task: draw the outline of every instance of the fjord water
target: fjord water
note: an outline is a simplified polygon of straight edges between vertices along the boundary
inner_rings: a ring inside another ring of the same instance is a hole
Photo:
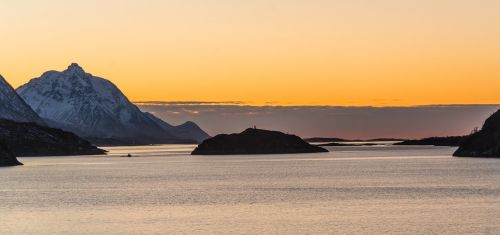
[[[43,158],[19,158],[26,166],[0,169],[0,234],[161,234],[184,233],[188,234],[293,233],[337,233],[442,234],[500,234],[500,159],[452,158],[451,153],[456,149],[445,147],[419,147],[401,146],[371,147],[333,147],[331,153],[287,155],[213,156],[188,156],[194,146],[178,145],[122,147],[109,148],[110,156],[47,157]],[[130,153],[138,157],[126,158],[119,156]]]

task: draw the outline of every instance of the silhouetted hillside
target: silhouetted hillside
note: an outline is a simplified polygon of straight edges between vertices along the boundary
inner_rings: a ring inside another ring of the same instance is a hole
[[[500,110],[499,110],[487,119],[484,124],[481,130],[472,134],[462,142],[458,150],[454,154],[454,156],[463,157],[493,157],[497,158],[500,157]]]
[[[23,157],[30,156],[55,156],[78,155],[88,155],[103,154],[107,152],[92,145],[87,141],[72,133],[61,130],[38,125],[34,123],[20,123],[8,120],[0,119],[0,143],[4,145],[15,156]]]

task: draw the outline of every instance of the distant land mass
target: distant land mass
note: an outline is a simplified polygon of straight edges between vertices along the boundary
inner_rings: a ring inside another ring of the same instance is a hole
[[[369,141],[376,142],[391,142],[400,141],[404,141],[407,139],[395,138],[377,138],[373,139],[363,140],[366,142],[371,142]]]
[[[116,143],[137,145],[144,144],[189,143],[199,143],[210,136],[206,133],[193,122],[188,122],[179,126],[173,126],[156,117],[152,114],[142,112],[138,107],[131,103],[128,99],[112,82],[85,72],[78,64],[73,63],[65,71],[47,71],[41,77],[33,79],[26,84],[18,88],[17,92],[32,109],[50,126],[58,128],[75,133],[80,136],[102,144],[112,144]]]
[[[463,140],[458,149],[454,154],[454,156],[461,157],[471,157],[500,158],[500,109],[486,120],[481,130],[471,134],[471,135]]]
[[[206,140],[197,147],[192,153],[192,155],[227,155],[260,154],[280,154],[303,153],[312,153],[329,152],[326,149],[312,145],[295,135],[291,135],[276,131],[272,131],[252,128],[250,128],[238,134],[222,134]]]
[[[374,143],[343,143],[331,142],[333,143],[319,144],[316,146],[325,147],[351,147],[368,146],[377,146],[382,145],[384,144]]]
[[[408,140],[401,142],[393,144],[395,145],[424,145],[441,146],[445,146],[456,147],[460,145],[467,137],[468,136],[449,136],[447,137],[433,137],[425,138],[417,140]]]
[[[313,138],[309,138],[303,139],[306,141],[312,143],[317,143],[332,142],[330,143],[337,142],[382,142],[399,141],[403,141],[406,139],[396,138],[377,138],[364,140],[358,139],[349,139],[330,137],[311,137]]]
[[[317,142],[315,143],[322,142],[347,142],[352,140],[350,140],[339,138],[321,137],[313,137],[311,138],[305,138],[304,140],[308,142]]]
[[[1,119],[0,122],[0,145],[4,146],[10,152],[15,156],[22,157],[49,156],[89,155],[105,154],[105,151],[92,145],[88,141],[83,139],[72,133],[58,129],[42,126],[35,123],[20,123],[9,120]]]

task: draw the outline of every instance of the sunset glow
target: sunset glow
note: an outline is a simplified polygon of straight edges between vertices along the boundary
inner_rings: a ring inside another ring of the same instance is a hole
[[[88,72],[111,80],[133,101],[240,101],[249,104],[297,105],[396,106],[435,104],[485,104],[500,103],[500,1],[492,0],[412,0],[402,1],[388,0],[344,1],[322,0],[261,0],[245,1],[223,0],[107,0],[66,1],[7,0],[0,3],[0,19],[1,41],[0,72],[15,88],[48,70],[64,70],[71,62],[77,62]]]

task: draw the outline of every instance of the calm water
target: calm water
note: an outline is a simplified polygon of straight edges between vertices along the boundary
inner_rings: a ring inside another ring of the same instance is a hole
[[[500,159],[460,159],[449,157],[454,149],[433,147],[348,147],[332,148],[335,152],[318,154],[255,156],[226,156],[192,157],[187,154],[194,146],[171,146],[128,147],[110,148],[112,156],[72,157],[20,158],[26,166],[0,169],[0,234],[169,234],[174,233],[197,234],[238,234],[245,233],[274,234],[304,233],[363,234],[367,233],[468,234],[473,233],[500,234]],[[118,156],[131,153],[139,157],[123,158]]]

